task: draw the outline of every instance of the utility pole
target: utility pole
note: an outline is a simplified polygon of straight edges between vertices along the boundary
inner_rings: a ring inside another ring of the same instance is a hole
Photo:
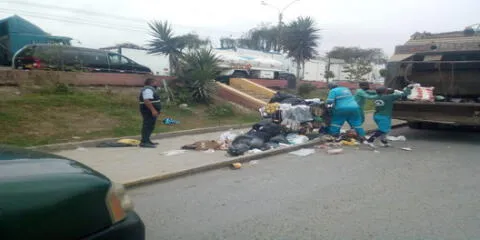
[[[279,52],[281,50],[279,49],[282,33],[283,16],[283,12],[296,2],[301,1],[299,0],[294,0],[285,6],[286,7],[280,8],[278,7],[270,4],[267,2],[263,0],[261,2],[262,5],[267,6],[274,8],[278,11],[278,27],[277,46]]]

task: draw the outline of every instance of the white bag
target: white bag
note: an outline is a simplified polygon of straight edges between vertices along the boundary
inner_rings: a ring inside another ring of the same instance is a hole
[[[422,87],[419,85],[415,85],[412,90],[410,95],[407,97],[409,100],[416,101],[421,101],[434,102],[435,100],[434,93],[433,95],[434,87]]]

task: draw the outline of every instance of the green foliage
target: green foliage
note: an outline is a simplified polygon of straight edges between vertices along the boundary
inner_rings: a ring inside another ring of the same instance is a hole
[[[183,55],[185,50],[193,50],[209,44],[211,42],[207,39],[201,39],[197,34],[191,33],[183,35],[178,36],[174,36],[173,30],[171,26],[168,21],[163,22],[159,21],[154,21],[149,23],[150,33],[153,38],[148,45],[150,54],[161,54],[169,57],[169,62],[170,76],[176,74],[179,70],[179,65],[180,59]]]
[[[364,76],[372,71],[372,67],[370,63],[366,61],[356,61],[358,62],[347,64],[349,65],[345,66],[343,71],[341,72],[347,73],[347,80],[356,81],[366,81],[365,77]]]
[[[308,17],[299,17],[294,21],[287,25],[282,34],[282,45],[284,49],[287,53],[288,57],[293,58],[297,65],[297,79],[300,79],[300,70],[302,65],[307,61],[314,58],[318,53],[316,49],[318,46],[318,42],[320,38],[319,29],[315,27],[315,22],[312,18]]]
[[[216,90],[216,85],[214,80],[220,70],[218,66],[219,60],[212,50],[202,49],[196,50],[185,54],[181,59],[178,77],[179,84],[191,94],[191,101],[199,103],[209,103]]]
[[[387,60],[385,54],[382,49],[376,48],[363,49],[356,47],[334,47],[327,55],[331,58],[341,59],[348,63],[355,63],[359,61],[370,63],[381,64],[385,64]]]
[[[333,72],[331,71],[327,71],[329,70],[325,71],[325,75],[324,76],[327,80],[335,78],[335,76]]]
[[[308,83],[304,83],[306,84],[302,84],[299,86],[297,91],[298,93],[301,97],[306,97],[316,90],[317,90],[317,87],[315,85]]]
[[[230,104],[221,104],[223,105],[210,106],[207,110],[208,115],[212,118],[225,118],[230,117],[235,115],[235,112],[233,106]]]
[[[380,69],[379,72],[380,76],[384,78],[387,76],[387,69]]]

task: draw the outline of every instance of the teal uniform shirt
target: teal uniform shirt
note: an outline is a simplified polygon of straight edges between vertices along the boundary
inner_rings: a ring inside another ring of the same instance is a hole
[[[377,94],[373,91],[368,90],[366,91],[362,89],[357,89],[354,96],[355,100],[361,109],[365,109],[364,108],[366,101],[366,99],[373,99],[377,98]]]
[[[375,115],[381,115],[391,117],[392,115],[393,109],[393,105],[395,101],[403,97],[405,97],[409,95],[411,91],[409,88],[405,88],[402,94],[392,94],[378,95],[375,99],[374,101],[375,105]]]

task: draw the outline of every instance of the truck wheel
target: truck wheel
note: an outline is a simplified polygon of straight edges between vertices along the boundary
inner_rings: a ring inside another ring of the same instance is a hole
[[[421,129],[424,127],[421,125],[424,125],[420,122],[408,122],[408,127],[411,129]]]

